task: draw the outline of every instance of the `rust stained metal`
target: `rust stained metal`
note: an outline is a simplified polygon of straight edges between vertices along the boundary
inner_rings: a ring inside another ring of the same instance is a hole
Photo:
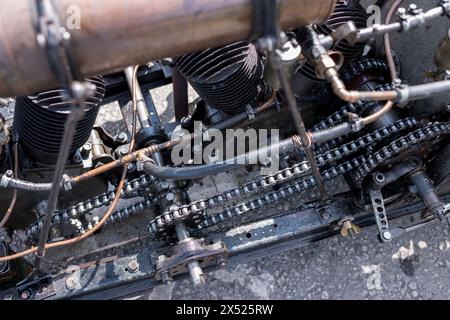
[[[144,0],[60,0],[55,2],[57,11],[63,22],[69,18],[67,9],[71,6],[77,6],[81,14],[81,29],[71,30],[72,40],[71,44],[74,56],[84,76],[113,72],[133,64],[140,64],[166,57],[179,55],[211,47],[223,45],[248,38],[251,30],[252,9],[250,0],[198,0],[194,1],[182,0],[149,1]],[[48,64],[44,50],[38,44],[32,22],[32,12],[29,1],[16,1],[0,0],[1,11],[0,18],[0,96],[25,95],[57,86],[57,82]],[[280,0],[280,23],[286,29],[324,21],[333,12],[336,0]]]

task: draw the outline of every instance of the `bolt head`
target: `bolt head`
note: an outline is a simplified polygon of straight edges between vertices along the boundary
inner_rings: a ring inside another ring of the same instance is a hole
[[[172,278],[168,272],[163,272],[161,275],[161,280],[164,281],[162,282],[166,284],[171,282],[172,280]]]
[[[90,143],[86,143],[83,147],[83,149],[87,151],[91,151],[92,149],[92,145]]]
[[[68,279],[67,277],[65,284],[66,282],[66,286],[68,290],[72,290],[76,288],[77,283],[76,279],[73,277],[69,277]]]
[[[82,160],[83,160],[81,155],[80,153],[76,153],[73,158],[74,163],[78,164],[82,162]]]
[[[26,289],[23,291],[22,291],[20,295],[21,299],[26,300],[27,300],[31,297],[31,293],[30,290]]]
[[[390,231],[384,231],[383,234],[382,233],[384,239],[386,240],[390,240],[392,239],[392,235]]]
[[[135,260],[133,260],[129,262],[127,268],[130,273],[134,273],[138,271],[139,267],[139,265],[137,261]]]
[[[118,140],[121,142],[126,142],[128,141],[128,137],[126,133],[125,132],[121,132],[118,136]]]
[[[219,257],[217,260],[218,265],[221,267],[225,267],[226,265],[226,261],[224,257]]]
[[[406,9],[402,7],[398,9],[397,12],[397,16],[401,18],[403,18],[406,14]]]
[[[166,200],[171,202],[175,200],[175,195],[172,193],[168,193],[166,196]]]

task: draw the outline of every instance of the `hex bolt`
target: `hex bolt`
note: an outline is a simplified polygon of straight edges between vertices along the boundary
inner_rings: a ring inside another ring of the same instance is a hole
[[[81,163],[83,159],[82,158],[81,154],[78,152],[77,151],[73,157],[73,162],[77,164]]]
[[[128,272],[133,273],[137,272],[139,268],[139,265],[137,261],[135,260],[133,260],[129,262],[127,268]]]
[[[77,284],[77,280],[72,276],[68,278],[67,278],[65,282],[66,286],[67,289],[69,290],[73,290],[75,289]]]
[[[124,143],[128,141],[128,137],[126,133],[125,132],[121,132],[117,137],[117,140],[122,143]]]
[[[129,165],[128,163],[128,171],[130,172],[134,172],[137,168],[137,167],[134,163],[130,163]]]
[[[406,14],[406,9],[402,7],[398,9],[397,12],[397,16],[401,19],[403,19]]]
[[[31,297],[31,293],[29,289],[26,289],[22,291],[20,295],[21,299],[26,300],[27,300]]]
[[[171,275],[170,277],[169,272],[166,271],[166,272],[161,273],[161,279],[163,282],[163,283],[167,284],[171,282],[172,280]]]
[[[91,151],[92,149],[92,145],[90,143],[86,143],[82,148],[81,150],[81,154],[85,157],[87,157]]]
[[[321,212],[321,215],[322,219],[326,220],[330,219],[331,216],[330,216],[329,212],[324,210],[324,211]]]
[[[166,196],[166,200],[170,202],[174,201],[175,199],[175,195],[172,193],[167,193]]]
[[[383,232],[382,235],[385,240],[390,240],[392,239],[392,235],[390,231],[387,230]]]
[[[226,261],[224,257],[222,256],[221,256],[217,258],[217,262],[220,267],[225,267],[226,265]]]
[[[119,155],[122,156],[122,157],[127,155],[128,154],[128,150],[122,149],[119,150]]]

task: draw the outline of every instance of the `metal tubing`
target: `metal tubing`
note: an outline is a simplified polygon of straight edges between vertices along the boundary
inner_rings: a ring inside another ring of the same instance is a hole
[[[444,206],[437,193],[434,187],[432,180],[428,176],[423,170],[420,170],[410,176],[410,179],[416,188],[418,194],[421,198],[429,211],[434,215],[439,218],[441,218],[444,210]]]
[[[160,166],[156,165],[150,161],[146,161],[144,169],[147,174],[157,177],[161,179],[170,180],[186,180],[204,178],[202,177],[213,175],[231,170],[236,169],[243,165],[224,163],[214,163],[210,164],[187,167],[178,168],[174,167],[168,167]]]
[[[350,134],[353,130],[351,124],[347,122],[343,123],[331,128],[315,132],[312,132],[312,137],[314,144],[315,144],[319,145],[337,138],[343,136]]]
[[[205,282],[205,277],[202,269],[199,262],[197,261],[193,261],[189,263],[188,264],[188,268],[192,281],[193,279],[194,286],[198,286],[204,284]],[[175,229],[177,236],[177,237],[180,242],[189,240],[190,236],[188,231],[184,223],[180,222],[175,225]]]
[[[242,167],[251,163],[255,163],[259,158],[271,156],[275,152],[282,154],[297,148],[293,138],[288,138],[274,145],[270,145],[266,147],[248,152],[248,153],[217,163],[178,168],[174,167],[165,167],[156,165],[147,157],[141,157],[140,161],[144,162],[144,169],[147,174],[163,179],[172,180],[186,180],[202,178],[206,176],[213,175]]]
[[[1,185],[5,188],[10,188],[27,191],[48,191],[52,188],[52,183],[35,183],[15,178],[10,178],[3,175],[1,181],[2,179]]]
[[[143,63],[167,57],[171,57],[247,39],[251,34],[253,17],[252,0],[198,0],[194,1],[178,0],[153,1],[143,0],[59,0],[54,2],[61,21],[70,31],[73,56],[84,77],[121,70],[130,65]],[[20,1],[0,0],[0,66],[0,96],[5,97],[31,94],[58,86],[58,82],[49,65],[44,49],[40,47],[36,39],[31,1]],[[327,19],[334,10],[336,0],[280,0],[280,23],[284,30],[310,24],[319,24]],[[78,20],[80,27],[73,28],[74,20]],[[73,17],[74,8],[81,14],[77,17]]]
[[[301,144],[307,157],[309,163],[316,183],[320,192],[322,200],[328,199],[328,195],[316,160],[314,155],[314,151],[312,150],[313,140],[310,134],[306,130],[302,116],[297,106],[292,90],[291,83],[285,74],[282,69],[278,68],[277,72],[283,90],[286,96],[288,107],[298,134],[300,138]],[[276,59],[279,57],[274,57],[272,58]]]
[[[34,271],[40,271],[41,266],[46,250],[46,245],[50,231],[53,214],[56,209],[61,188],[60,182],[62,179],[64,173],[66,162],[70,152],[70,147],[73,141],[73,137],[78,123],[84,114],[83,107],[84,109],[84,100],[80,100],[72,107],[71,112],[66,121],[63,138],[55,168],[52,184],[52,188],[50,190],[43,225],[40,233],[35,262],[34,265]]]
[[[402,89],[399,89],[399,101],[402,102],[420,100],[438,96],[446,94],[450,91],[450,80],[444,80],[442,81],[434,82],[425,84],[406,87]]]
[[[137,114],[142,128],[148,128],[151,126],[150,122],[150,118],[146,104],[140,87],[137,78],[136,81],[136,102]],[[129,87],[131,91],[133,90],[134,72],[134,67],[127,67],[124,71],[127,81]]]

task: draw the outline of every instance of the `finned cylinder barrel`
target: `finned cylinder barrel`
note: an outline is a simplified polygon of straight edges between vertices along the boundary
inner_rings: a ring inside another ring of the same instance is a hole
[[[166,57],[172,57],[204,49],[223,45],[247,39],[251,33],[253,8],[251,0],[198,0],[194,1],[180,0],[149,1],[145,0],[59,0],[53,2],[61,22],[71,33],[71,45],[74,57],[81,70],[82,75],[86,77],[120,70],[130,65],[144,63]],[[34,24],[32,1],[20,1],[0,0],[0,97],[31,94],[58,86],[57,80],[50,67],[44,49],[38,45]],[[284,30],[309,24],[318,24],[326,20],[334,10],[336,0],[280,0],[280,22]]]

